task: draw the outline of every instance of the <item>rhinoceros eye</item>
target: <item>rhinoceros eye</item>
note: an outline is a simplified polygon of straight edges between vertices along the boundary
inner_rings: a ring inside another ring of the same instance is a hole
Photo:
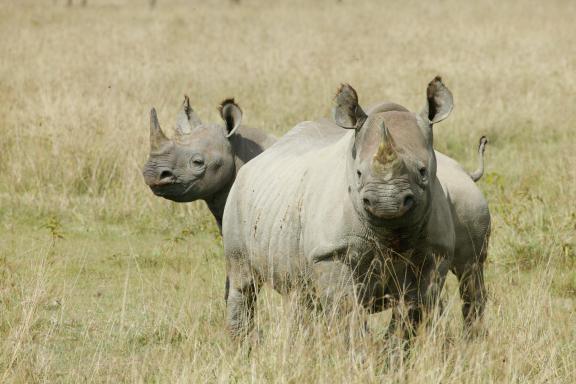
[[[426,185],[428,182],[428,174],[427,170],[425,166],[422,166],[418,168],[418,170],[420,177],[420,182],[422,185]]]
[[[204,165],[205,164],[204,160],[200,157],[195,157],[191,159],[191,165],[195,166],[196,167],[200,167]]]
[[[423,166],[419,168],[419,173],[422,178],[425,178],[427,175],[427,171],[426,167]]]

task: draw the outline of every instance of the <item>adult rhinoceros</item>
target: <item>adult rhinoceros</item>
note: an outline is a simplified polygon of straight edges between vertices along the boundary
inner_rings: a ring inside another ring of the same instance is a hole
[[[375,313],[393,305],[394,310],[390,328],[401,330],[406,338],[411,335],[426,311],[437,303],[447,272],[453,271],[459,280],[465,323],[468,327],[481,318],[486,300],[483,273],[490,229],[490,217],[487,202],[473,181],[481,176],[481,170],[471,176],[454,160],[433,150],[433,126],[448,116],[453,106],[451,93],[437,76],[427,87],[427,103],[422,112],[414,114],[398,104],[383,103],[365,113],[359,105],[356,91],[347,84],[340,88],[335,99],[334,120],[307,121],[299,124],[269,149],[242,169],[230,192],[224,214],[223,237],[230,287],[227,303],[227,326],[233,336],[242,337],[251,329],[256,295],[263,282],[269,282],[281,294],[304,286],[325,312],[344,314],[357,304]],[[485,140],[481,140],[480,151],[482,156]]]
[[[144,167],[143,174],[146,183],[155,195],[177,202],[190,202],[200,199],[205,201],[216,220],[219,230],[221,231],[223,213],[228,194],[239,170],[243,165],[257,156],[276,141],[275,137],[260,130],[243,126],[240,130],[242,118],[242,111],[232,98],[224,100],[219,107],[220,114],[225,123],[224,126],[217,124],[203,124],[190,105],[189,99],[186,95],[176,123],[176,137],[170,141],[162,131],[154,107],[150,114],[150,138],[151,148],[149,157]],[[225,298],[227,297],[229,283],[227,278]]]

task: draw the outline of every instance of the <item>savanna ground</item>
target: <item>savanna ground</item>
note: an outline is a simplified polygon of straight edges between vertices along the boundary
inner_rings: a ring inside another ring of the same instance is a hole
[[[145,0],[91,0],[86,7],[66,7],[63,1],[13,1],[0,3],[0,382],[346,382],[475,383],[498,382],[573,382],[576,372],[576,171],[574,94],[576,87],[576,3],[569,1],[359,1],[242,1],[239,5],[228,1],[159,1],[153,10]],[[491,205],[493,232],[486,271],[489,296],[485,324],[489,334],[472,341],[464,340],[455,278],[450,277],[444,295],[448,309],[432,329],[421,334],[406,360],[392,358],[374,340],[381,338],[389,313],[370,318],[372,332],[359,348],[362,358],[354,358],[346,343],[315,322],[294,328],[291,304],[267,288],[259,302],[258,324],[265,338],[249,353],[231,344],[224,330],[224,266],[221,237],[204,203],[178,204],[154,197],[144,184],[140,171],[148,152],[148,114],[150,106],[157,106],[161,123],[169,132],[185,92],[203,119],[217,121],[217,103],[233,95],[245,110],[245,122],[281,135],[298,122],[328,115],[335,90],[342,81],[354,85],[364,105],[390,99],[417,111],[423,105],[426,82],[439,73],[454,93],[456,108],[449,119],[435,127],[435,146],[473,170],[478,137],[488,135],[487,174],[479,183]]]

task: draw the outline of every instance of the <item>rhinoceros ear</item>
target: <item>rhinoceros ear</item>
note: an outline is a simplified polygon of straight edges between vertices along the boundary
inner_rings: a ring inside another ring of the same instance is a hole
[[[236,131],[240,126],[242,119],[242,111],[239,106],[235,102],[233,98],[231,98],[223,101],[219,107],[219,111],[222,118],[226,124],[226,137],[231,137]]]
[[[337,125],[346,129],[360,129],[367,117],[365,113],[358,103],[358,97],[356,91],[349,84],[342,84],[337,92],[335,99],[335,106],[333,112],[333,118]]]
[[[433,124],[437,123],[445,119],[451,112],[453,108],[453,96],[449,89],[444,85],[440,76],[436,76],[428,85],[427,90],[427,103],[420,114],[421,117]]]
[[[177,118],[176,127],[176,132],[180,135],[185,135],[190,134],[193,128],[198,126],[202,124],[201,121],[195,113],[190,105],[189,97],[185,95],[181,110]]]

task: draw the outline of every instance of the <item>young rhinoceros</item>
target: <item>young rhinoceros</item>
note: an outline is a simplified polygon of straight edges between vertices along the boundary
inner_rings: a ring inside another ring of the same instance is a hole
[[[247,162],[254,158],[275,142],[274,137],[260,130],[246,127],[239,129],[242,118],[242,111],[233,99],[224,100],[219,109],[224,125],[202,123],[190,106],[189,99],[186,95],[176,123],[176,137],[170,141],[162,131],[157,118],[155,109],[151,110],[150,131],[151,151],[147,162],[144,167],[143,174],[146,183],[156,195],[177,202],[190,202],[200,199],[205,200],[220,229],[226,199],[239,169]]]
[[[485,300],[483,263],[486,258],[490,224],[488,205],[472,178],[455,160],[434,151],[432,126],[447,117],[452,109],[452,95],[438,76],[427,86],[427,106],[418,115],[397,104],[383,103],[365,113],[359,105],[356,92],[348,85],[343,85],[337,95],[333,121],[325,120],[304,122],[296,126],[270,149],[242,169],[229,195],[224,215],[223,237],[230,287],[227,305],[227,324],[232,336],[243,337],[251,328],[256,296],[262,283],[267,281],[280,293],[303,288],[326,313],[347,313],[357,304],[373,313],[394,306],[390,331],[400,330],[406,338],[411,335],[427,310],[437,303],[448,270],[454,271],[459,280],[465,323],[468,327],[482,316]],[[481,169],[473,174],[476,179],[481,176]],[[486,143],[483,139],[480,148],[480,156]]]

